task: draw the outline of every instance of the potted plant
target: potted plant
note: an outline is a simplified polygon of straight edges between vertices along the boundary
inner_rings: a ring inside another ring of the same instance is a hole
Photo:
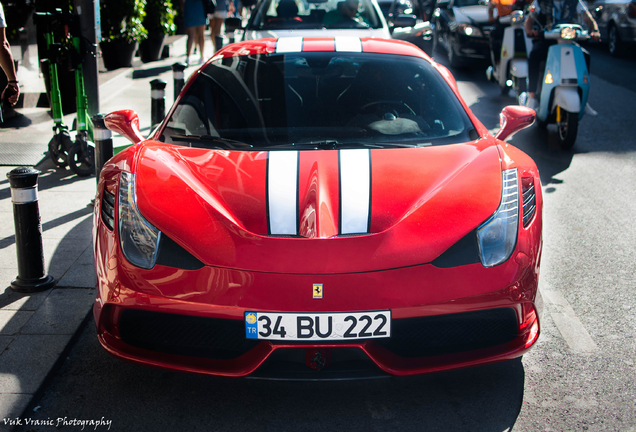
[[[140,43],[140,57],[143,62],[155,61],[160,59],[165,41],[167,35],[175,34],[176,28],[174,20],[176,15],[176,11],[173,7],[171,0],[146,0],[146,4],[145,8],[146,16],[142,22],[148,33],[148,38]]]
[[[130,67],[139,42],[147,38],[147,32],[143,24],[143,20],[146,14],[145,10],[146,0],[103,0],[100,2],[101,32],[102,40],[100,44],[105,69],[111,70],[121,67]]]

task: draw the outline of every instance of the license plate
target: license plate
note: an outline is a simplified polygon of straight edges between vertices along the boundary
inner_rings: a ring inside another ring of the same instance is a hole
[[[245,311],[245,319],[246,337],[250,339],[280,340],[291,341],[312,341],[319,340],[325,342],[359,339],[386,338],[391,336],[391,311],[328,313],[282,313]]]

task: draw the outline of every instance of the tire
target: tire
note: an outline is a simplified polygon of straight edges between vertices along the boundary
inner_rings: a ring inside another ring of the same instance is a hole
[[[558,140],[562,149],[571,149],[575,142],[578,130],[578,113],[571,113],[561,109],[561,122],[557,124]]]
[[[624,55],[625,49],[624,44],[621,42],[616,25],[612,23],[609,27],[608,32],[608,49],[611,55],[616,57],[620,57]]]
[[[50,141],[48,145],[49,155],[52,161],[59,167],[67,167],[67,154],[68,150],[73,144],[70,135],[67,130],[61,129],[56,133]]]
[[[69,168],[76,174],[81,177],[85,177],[94,174],[95,169],[94,152],[94,148],[83,141],[77,140],[68,152],[68,160]]]

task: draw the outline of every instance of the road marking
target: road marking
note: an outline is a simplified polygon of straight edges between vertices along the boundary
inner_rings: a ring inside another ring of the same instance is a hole
[[[541,290],[544,299],[559,311],[549,313],[554,321],[557,328],[568,345],[575,353],[590,353],[599,349],[577,316],[569,303],[561,293],[556,291]]]

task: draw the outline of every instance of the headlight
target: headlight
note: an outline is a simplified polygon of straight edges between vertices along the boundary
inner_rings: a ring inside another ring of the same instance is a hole
[[[519,214],[519,194],[517,169],[511,169],[503,172],[503,185],[501,202],[499,207],[492,217],[477,229],[478,242],[480,255],[482,263],[485,267],[491,267],[499,264],[507,260],[511,255],[515,247],[517,238]]]
[[[459,32],[466,35],[466,36],[475,37],[482,37],[482,33],[480,29],[477,27],[471,25],[465,24],[459,24],[458,29]]]
[[[136,206],[135,183],[135,177],[132,173],[122,172],[120,177],[119,192],[119,237],[121,248],[128,261],[137,266],[146,269],[151,269],[154,265],[156,260],[160,235],[160,231],[149,223],[141,214]]]
[[[577,33],[575,28],[566,27],[561,30],[561,38],[567,40],[573,39],[575,38]]]

